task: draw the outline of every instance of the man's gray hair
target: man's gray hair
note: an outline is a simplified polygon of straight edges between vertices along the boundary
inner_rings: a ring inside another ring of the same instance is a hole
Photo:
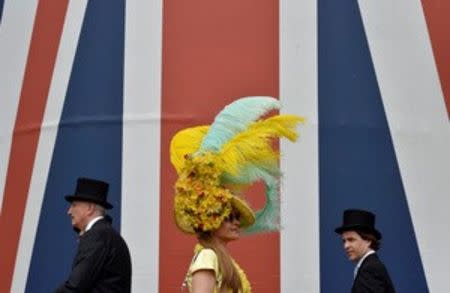
[[[101,216],[105,216],[106,214],[106,209],[102,206],[98,204],[97,205],[96,203],[95,208],[99,213]]]

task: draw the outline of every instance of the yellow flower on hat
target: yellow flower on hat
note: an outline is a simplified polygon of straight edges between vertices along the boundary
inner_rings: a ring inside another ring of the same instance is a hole
[[[221,186],[220,181],[221,170],[216,167],[217,156],[211,153],[206,153],[195,156],[187,156],[184,167],[181,170],[175,186],[175,216],[176,222],[179,228],[184,231],[190,233],[197,231],[208,231],[217,229],[225,218],[229,215],[232,209],[231,199],[234,197],[229,190]]]

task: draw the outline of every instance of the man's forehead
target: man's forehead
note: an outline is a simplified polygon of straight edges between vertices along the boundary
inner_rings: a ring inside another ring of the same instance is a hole
[[[71,206],[88,206],[94,203],[92,203],[92,202],[80,200],[74,200],[71,202]]]
[[[359,234],[356,231],[352,230],[347,230],[349,231],[344,231],[341,235],[342,239],[353,238],[361,238]]]

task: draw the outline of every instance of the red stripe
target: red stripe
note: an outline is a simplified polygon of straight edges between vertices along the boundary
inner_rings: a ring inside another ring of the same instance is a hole
[[[68,2],[67,0],[41,0],[38,5],[24,77],[12,141],[4,193],[2,212],[0,216],[0,230],[4,236],[0,242],[0,257],[2,264],[0,268],[0,292],[10,292],[26,204],[38,142],[50,84]]]
[[[449,117],[450,117],[450,36],[449,32],[450,24],[450,2],[441,0],[422,0],[423,7],[430,36],[436,63],[446,104]]]
[[[228,103],[242,96],[264,95],[277,97],[279,90],[278,72],[279,61],[278,42],[279,34],[278,1],[260,0],[241,0],[215,1],[207,0],[191,1],[165,0],[163,18],[163,61],[162,84],[162,111],[163,115],[161,147],[162,151],[161,200],[160,268],[159,282],[159,292],[179,292],[183,280],[191,258],[195,237],[184,235],[176,229],[173,219],[173,187],[176,177],[174,170],[169,161],[169,141],[176,131],[186,127],[212,122],[214,115]],[[255,292],[271,292],[280,292],[279,237],[277,233],[244,238],[231,245],[232,254],[247,273]],[[255,192],[251,192],[250,197],[255,197]]]

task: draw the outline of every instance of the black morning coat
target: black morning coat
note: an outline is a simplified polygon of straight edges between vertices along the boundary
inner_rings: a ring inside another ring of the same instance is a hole
[[[72,266],[72,270],[67,281],[56,290],[57,293],[79,292],[88,293],[111,293],[115,292],[120,293],[131,292],[131,261],[128,247],[123,239],[112,227],[110,222],[102,218],[94,224],[87,232],[80,236],[78,249]]]
[[[383,263],[379,260],[378,256],[374,253],[366,257],[360,267],[355,278],[352,289],[351,293],[395,293],[395,289],[387,271]]]

